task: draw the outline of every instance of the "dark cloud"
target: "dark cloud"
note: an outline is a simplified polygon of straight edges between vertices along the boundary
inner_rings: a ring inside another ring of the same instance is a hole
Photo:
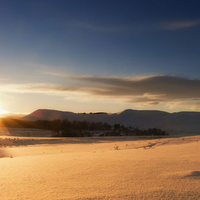
[[[94,89],[90,91],[96,95],[115,96],[133,96],[131,97],[138,96],[144,96],[149,99],[153,98],[155,100],[162,100],[164,101],[180,99],[196,99],[200,98],[200,80],[196,80],[178,77],[172,76],[153,76],[141,78],[132,78],[110,77],[80,76],[82,77],[74,77],[74,79],[78,80],[84,83],[90,83]]]

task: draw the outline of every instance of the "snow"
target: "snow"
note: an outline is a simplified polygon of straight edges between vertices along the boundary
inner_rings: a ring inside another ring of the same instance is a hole
[[[10,200],[45,199],[53,200],[57,199],[61,200],[70,199],[170,199],[200,199],[200,159],[199,155],[200,149],[200,136],[187,136],[182,137],[150,139],[146,137],[142,138],[130,137],[87,138],[33,138],[19,137],[1,137],[0,157],[0,199]]]

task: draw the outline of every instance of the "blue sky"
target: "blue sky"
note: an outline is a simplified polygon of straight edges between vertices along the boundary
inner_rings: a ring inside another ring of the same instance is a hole
[[[99,111],[116,112],[127,108],[138,109],[156,109],[165,110],[170,112],[186,110],[200,111],[200,95],[198,91],[200,78],[200,22],[199,1],[151,1],[87,0],[38,0],[30,1],[0,0],[0,105],[2,110],[18,113],[27,113],[39,108],[48,108],[80,112]],[[131,84],[127,87],[127,81]]]

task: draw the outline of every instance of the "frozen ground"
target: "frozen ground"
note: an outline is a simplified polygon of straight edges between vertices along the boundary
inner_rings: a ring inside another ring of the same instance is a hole
[[[11,137],[5,136],[0,138],[0,199],[5,200],[17,200],[40,199],[47,200],[94,199],[158,199],[200,199],[200,136],[190,136],[186,137],[151,139],[147,138],[127,137],[87,138],[68,138],[64,139],[60,138],[49,138]]]

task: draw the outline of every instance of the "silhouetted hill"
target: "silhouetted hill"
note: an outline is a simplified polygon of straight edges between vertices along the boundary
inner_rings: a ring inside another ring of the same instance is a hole
[[[158,128],[170,132],[176,131],[177,132],[185,132],[200,133],[200,112],[187,112],[169,113],[161,111],[139,110],[133,110],[129,109],[121,112],[112,114],[108,114],[103,112],[93,113],[86,114],[86,113],[77,114],[77,113],[52,110],[40,109],[22,118],[31,121],[40,120],[53,120],[58,119],[62,120],[66,119],[70,121],[78,121],[101,122],[105,122],[112,125],[118,123],[125,126],[131,126],[141,128],[139,129]]]
[[[67,112],[54,110],[43,109],[39,109],[30,114],[22,118],[29,121],[42,120],[48,120],[63,119],[74,118],[72,117],[77,115],[76,114],[71,112]]]

